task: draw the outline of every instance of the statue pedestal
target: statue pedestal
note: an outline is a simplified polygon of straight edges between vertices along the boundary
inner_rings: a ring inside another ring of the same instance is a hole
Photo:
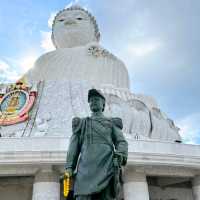
[[[39,171],[40,172],[36,174],[35,179],[33,186],[33,193],[32,200],[60,200],[60,190],[59,175],[55,172],[50,169],[46,170],[47,169]]]
[[[193,196],[194,200],[199,200],[200,198],[200,176],[196,176],[193,180],[193,188],[192,186],[193,192]]]
[[[124,190],[124,199],[127,200],[133,200],[131,199],[138,200],[149,200],[149,194],[148,187],[146,179],[146,175],[142,173],[139,173],[135,172],[134,168],[128,166],[125,171],[125,175]]]

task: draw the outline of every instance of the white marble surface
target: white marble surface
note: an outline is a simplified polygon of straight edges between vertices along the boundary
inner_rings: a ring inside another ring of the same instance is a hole
[[[149,200],[148,186],[146,182],[127,182],[129,183],[124,183],[124,200]]]
[[[153,139],[168,140],[181,141],[181,138],[179,134],[177,134],[179,130],[173,123],[171,120],[167,119],[164,115],[160,110],[161,109],[156,108],[152,108],[151,114],[152,124],[153,128],[152,126],[151,138]]]
[[[59,165],[63,165],[65,162],[66,153],[68,146],[69,138],[63,137],[45,137],[37,137],[31,138],[2,138],[0,141],[0,161],[1,165],[32,164],[32,165],[42,163]],[[196,145],[186,145],[177,143],[173,143],[154,141],[142,141],[128,140],[129,144],[128,164],[135,166],[157,166],[181,168],[188,168],[192,170],[195,169],[200,170],[200,147]]]
[[[146,179],[146,175],[142,173],[136,173],[132,170],[128,169],[125,171],[124,190],[124,199],[127,200],[132,200],[134,197],[134,200],[149,200],[149,196],[148,185]]]
[[[35,104],[29,116],[30,116],[29,120],[23,123],[9,126],[2,126],[0,130],[2,137],[23,137],[32,136],[36,137],[47,136],[70,136],[72,132],[71,127],[71,121],[74,116],[83,117],[89,116],[90,112],[87,99],[88,90],[94,87],[89,81],[76,81],[62,80],[58,81],[54,80],[55,81],[42,81],[39,85],[38,96]],[[161,112],[157,112],[158,108],[152,107],[148,107],[145,103],[138,99],[136,95],[130,92],[126,89],[118,89],[114,87],[104,85],[98,88],[104,93],[106,100],[105,115],[108,117],[121,117],[124,125],[123,131],[128,138],[139,139],[154,139],[170,141],[181,140],[181,139],[178,133],[178,129],[174,126],[169,124],[170,120],[163,116]]]
[[[152,127],[150,115],[150,110],[142,101],[135,99],[131,99],[133,100],[129,100],[129,102],[131,109],[131,114],[130,114],[132,117],[130,128],[130,134],[133,135],[134,138],[145,139],[150,138],[151,136]]]
[[[60,200],[60,184],[55,182],[38,182],[33,184],[33,193],[32,200]]]
[[[98,48],[100,52],[108,52],[96,43],[92,43],[85,46],[81,46],[72,48],[61,48],[43,55],[37,60],[34,66],[31,70],[26,73],[26,77],[31,81],[48,80],[86,80],[90,82],[97,87],[102,84],[109,84],[119,88],[129,88],[129,78],[127,70],[123,62],[111,54],[110,53],[102,54],[101,53],[97,56],[88,52],[90,48]]]

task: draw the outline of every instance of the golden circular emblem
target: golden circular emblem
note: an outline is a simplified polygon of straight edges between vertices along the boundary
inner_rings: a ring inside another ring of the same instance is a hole
[[[27,87],[26,89],[13,89],[10,91],[9,91],[0,98],[0,125],[4,125],[3,126],[15,124],[27,120],[29,116],[28,117],[29,112],[33,105],[37,94],[36,91],[29,91]]]

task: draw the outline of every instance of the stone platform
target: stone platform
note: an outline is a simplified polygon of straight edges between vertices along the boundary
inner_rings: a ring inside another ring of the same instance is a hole
[[[140,200],[157,199],[155,195],[160,196],[168,191],[170,191],[166,193],[171,194],[170,198],[165,194],[163,200],[168,199],[195,200],[200,199],[200,181],[199,177],[200,171],[200,147],[196,145],[188,145],[177,143],[154,141],[129,140],[129,148],[128,165],[124,170],[125,179],[124,188],[124,199],[129,200],[133,199]],[[29,137],[25,138],[2,138],[0,141],[0,174],[1,178],[5,177],[9,183],[9,177],[18,177],[25,178],[30,177],[29,184],[32,177],[33,180],[33,189],[29,191],[30,199],[37,200],[49,199],[56,200],[61,200],[59,177],[63,172],[69,138],[65,137],[42,137],[34,138]],[[164,187],[166,191],[162,191]],[[182,194],[183,198],[179,198]]]

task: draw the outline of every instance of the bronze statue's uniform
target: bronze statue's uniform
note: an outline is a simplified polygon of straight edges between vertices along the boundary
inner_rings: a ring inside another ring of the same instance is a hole
[[[70,144],[68,151],[67,157],[66,168],[71,168],[77,171],[75,178],[74,187],[74,193],[77,199],[88,199],[86,198],[81,198],[81,196],[86,196],[95,194],[105,190],[112,178],[114,174],[113,157],[115,151],[123,155],[123,162],[124,166],[126,163],[128,147],[127,143],[123,136],[121,129],[122,125],[121,119],[117,118],[118,119],[107,118],[102,115],[101,117],[89,117],[81,119],[79,118],[74,118],[72,123],[73,133],[71,137]],[[108,198],[101,198],[106,200]]]

